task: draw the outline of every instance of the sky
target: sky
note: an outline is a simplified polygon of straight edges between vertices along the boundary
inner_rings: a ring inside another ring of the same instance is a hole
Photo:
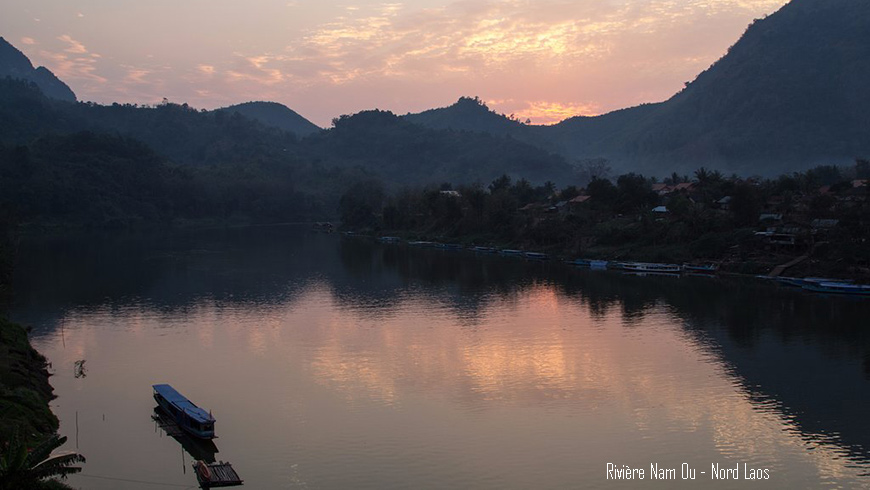
[[[84,101],[153,104],[165,99],[207,110],[257,99],[283,103],[318,125],[328,127],[336,116],[377,108],[402,114],[451,105],[461,96],[479,96],[492,110],[537,124],[551,124],[575,115],[594,115],[670,97],[725,53],[753,20],[771,14],[787,2],[783,0],[409,0],[403,1],[257,0],[0,0],[0,34],[38,65],[49,67]]]

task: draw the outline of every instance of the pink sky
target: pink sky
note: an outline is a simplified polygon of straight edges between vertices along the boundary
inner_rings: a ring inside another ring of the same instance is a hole
[[[666,99],[722,55],[752,20],[772,13],[787,2],[783,0],[417,0],[389,3],[371,1],[339,2],[328,0],[192,0],[106,1],[3,0],[0,34],[30,57],[35,65],[45,65],[70,85],[82,101],[156,103],[163,99],[209,109],[252,100],[279,101],[321,126],[329,126],[332,117],[377,107],[401,114],[450,105],[461,96],[478,96],[496,111],[546,125],[574,115],[594,115],[629,106]]]

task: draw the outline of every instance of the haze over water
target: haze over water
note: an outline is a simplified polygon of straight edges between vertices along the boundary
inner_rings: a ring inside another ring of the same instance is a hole
[[[504,488],[648,487],[787,488],[867,486],[869,429],[864,412],[868,399],[867,302],[816,297],[754,281],[628,276],[497,257],[419,249],[319,234],[293,226],[187,232],[154,236],[109,235],[35,240],[23,246],[11,319],[34,326],[33,345],[51,361],[60,431],[89,461],[71,483],[88,489],[157,488],[144,482],[196,487],[189,452],[202,456],[196,447],[185,449],[154,424],[151,384],[169,383],[217,417],[217,460],[231,461],[249,488]],[[729,467],[768,468],[769,480],[711,481],[711,464]],[[645,481],[606,480],[606,463],[645,469]],[[650,463],[676,469],[677,482],[649,482]],[[698,472],[694,482],[679,479],[683,462]],[[74,362],[85,359],[85,377],[75,377]]]

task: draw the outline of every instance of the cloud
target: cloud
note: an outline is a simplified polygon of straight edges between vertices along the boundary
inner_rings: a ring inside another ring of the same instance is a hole
[[[39,55],[45,64],[60,78],[66,80],[81,80],[102,85],[108,82],[106,78],[97,74],[97,63],[101,57],[98,53],[90,53],[82,43],[67,35],[63,35],[55,38],[68,46],[60,52],[52,51],[47,49],[39,51]]]
[[[56,38],[70,45],[64,50],[69,53],[80,54],[88,52],[83,44],[75,40],[69,35],[63,35]]]
[[[288,77],[279,69],[274,66],[283,62],[286,58],[282,55],[262,54],[264,55],[249,56],[237,55],[236,68],[226,71],[226,79],[231,82],[246,81],[255,82],[264,85],[274,85],[284,81]]]
[[[599,114],[600,108],[596,103],[582,103],[551,101],[533,101],[519,102],[512,100],[505,101],[489,101],[488,105],[497,110],[501,111],[503,106],[515,118],[521,121],[531,120],[532,124],[541,125],[554,124],[571,117],[579,115],[592,116]]]
[[[66,80],[83,80],[100,84],[106,83],[107,79],[101,76],[96,73],[96,63],[97,59],[91,56],[71,56],[67,53],[52,52],[43,50],[39,53],[43,59],[48,60],[47,65],[59,78]]]
[[[139,68],[131,66],[124,66],[127,70],[123,83],[128,84],[146,84],[151,83],[144,78],[153,72],[147,69]]]
[[[721,56],[751,21],[782,6],[788,0],[454,0],[402,3],[351,2],[318,11],[318,21],[300,17],[313,15],[301,0],[286,0],[277,5],[305,27],[276,34],[266,32],[257,49],[236,41],[208,55],[209,63],[186,59],[173,60],[174,65],[183,62],[191,68],[165,79],[169,93],[205,104],[240,98],[259,99],[276,98],[285,103],[304,106],[321,123],[336,115],[377,105],[404,113],[455,101],[460,95],[478,95],[487,100],[504,100],[496,109],[541,125],[578,114],[588,115],[668,97]],[[80,78],[98,77],[94,67],[75,61],[80,57],[93,56],[84,44],[67,34],[57,38],[65,44],[52,62]],[[157,70],[146,50],[139,61],[126,61],[151,73],[132,72],[109,63],[117,54],[99,61],[105,76],[128,83],[143,92]]]
[[[20,40],[21,43],[27,45],[32,45],[37,44],[35,40],[33,38],[27,37],[22,37]]]

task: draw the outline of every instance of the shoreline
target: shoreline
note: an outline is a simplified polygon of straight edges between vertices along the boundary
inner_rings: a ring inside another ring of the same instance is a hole
[[[508,242],[476,241],[470,237],[451,237],[451,242],[445,242],[446,236],[433,237],[413,232],[395,230],[375,233],[371,229],[364,232],[341,232],[348,236],[371,239],[376,241],[385,236],[393,236],[399,238],[399,243],[406,245],[414,241],[430,241],[434,243],[460,243],[465,251],[474,246],[484,246],[496,249],[511,249],[548,254],[555,262],[574,267],[569,262],[576,259],[604,260],[611,262],[639,262],[675,264],[694,263],[700,261],[694,260],[682,260],[661,254],[668,247],[659,247],[655,250],[641,250],[635,256],[623,255],[624,249],[613,247],[598,247],[583,256],[565,253],[565,250],[558,247],[527,249],[522,243]],[[836,261],[828,261],[814,256],[812,251],[787,254],[769,254],[765,257],[753,257],[752,260],[741,261],[733,257],[720,257],[716,259],[707,259],[700,262],[717,263],[720,267],[716,274],[725,276],[774,279],[778,277],[826,277],[837,280],[870,283],[870,274],[861,272],[832,274],[830,272],[836,265]],[[790,267],[782,267],[792,263]],[[807,257],[798,261],[803,256]]]
[[[56,433],[59,427],[59,421],[50,408],[49,404],[55,397],[53,388],[49,382],[50,374],[48,370],[50,364],[45,357],[33,348],[28,337],[28,330],[24,327],[0,316],[0,416],[0,440],[8,441],[16,431],[28,444]]]

